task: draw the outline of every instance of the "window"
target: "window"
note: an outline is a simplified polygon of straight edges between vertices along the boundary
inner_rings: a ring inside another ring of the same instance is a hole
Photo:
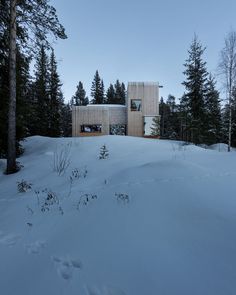
[[[101,133],[101,125],[81,125],[81,133]]]
[[[144,119],[144,136],[157,137],[161,136],[160,135],[160,116],[145,116]]]
[[[126,135],[126,125],[114,124],[112,125],[110,125],[110,135]]]
[[[131,99],[131,111],[141,111],[141,99]]]

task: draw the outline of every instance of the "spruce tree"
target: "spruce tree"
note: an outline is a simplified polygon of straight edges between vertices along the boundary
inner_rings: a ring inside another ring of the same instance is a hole
[[[124,83],[120,83],[120,82],[121,81],[117,80],[114,86],[115,90],[115,103],[118,104],[122,104],[124,105],[126,101],[126,92]]]
[[[45,47],[44,45],[41,45],[38,55],[36,59],[35,69],[35,81],[34,88],[35,110],[35,121],[34,119],[35,133],[37,135],[45,136],[49,135],[48,131],[49,131],[50,114],[49,101],[50,103],[49,92],[49,62]]]
[[[63,95],[61,89],[61,84],[58,72],[57,71],[57,63],[55,57],[54,50],[52,50],[50,58],[49,69],[49,107],[48,105],[49,113],[49,124],[48,135],[52,137],[57,137],[61,135],[61,122],[63,103],[64,100]]]
[[[103,82],[100,77],[98,71],[98,69],[95,74],[94,79],[92,83],[91,92],[91,97],[93,98],[91,102],[93,104],[104,104],[104,86]]]
[[[187,113],[188,119],[189,128],[191,133],[191,141],[197,144],[204,142],[205,124],[205,113],[204,104],[205,88],[208,72],[207,74],[206,64],[203,60],[203,54],[205,50],[201,44],[195,35],[188,52],[189,56],[184,65],[185,67],[184,75],[186,76],[186,80],[182,83],[185,87],[186,91],[180,103],[184,106]]]
[[[72,135],[72,107],[70,103],[66,103],[68,104],[63,104],[62,109],[61,124],[61,128],[62,134],[60,134],[64,137],[71,137]]]
[[[106,95],[106,103],[109,104],[115,104],[116,102],[116,95],[115,90],[113,84],[110,84],[110,85],[107,90]]]
[[[206,85],[205,102],[206,118],[205,123],[206,129],[205,142],[209,144],[213,144],[219,142],[221,138],[221,113],[220,100],[219,93],[216,89],[215,87],[216,83],[212,75],[210,74],[207,81]]]
[[[86,95],[86,91],[84,89],[83,84],[80,80],[78,86],[77,84],[77,89],[74,96],[72,97],[73,105],[78,106],[85,106],[89,104],[89,101],[87,96]]]
[[[16,45],[18,40],[18,44],[25,49],[30,49],[33,53],[38,41],[43,42],[49,45],[48,38],[48,33],[50,33],[57,38],[65,39],[66,37],[63,26],[59,23],[55,8],[53,6],[49,5],[47,0],[24,0],[20,1],[14,0],[8,1],[1,1],[1,8],[5,9],[4,11],[8,18],[7,31],[9,27],[8,33],[9,39],[9,56],[9,93],[8,116],[8,142],[7,165],[7,169],[6,171],[8,174],[16,172],[18,168],[16,162],[16,103],[17,99],[16,86]],[[2,3],[6,3],[9,4],[3,7]]]

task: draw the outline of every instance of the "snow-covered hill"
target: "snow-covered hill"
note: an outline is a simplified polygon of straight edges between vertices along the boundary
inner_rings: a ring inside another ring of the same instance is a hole
[[[7,176],[1,173],[0,178],[0,294],[5,295],[129,295],[233,295],[236,291],[236,152],[228,153],[222,149],[208,150],[190,145],[186,146],[177,142],[114,136],[89,138],[66,138],[55,139],[39,137],[31,137],[24,143],[25,153],[19,160],[24,167],[16,174]],[[64,174],[54,171],[61,158],[68,166]],[[109,152],[108,159],[99,159],[100,149],[104,143]],[[5,163],[1,159],[0,168],[3,173]]]

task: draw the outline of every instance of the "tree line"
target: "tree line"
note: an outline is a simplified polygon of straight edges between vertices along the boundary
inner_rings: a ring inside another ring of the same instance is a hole
[[[183,96],[177,101],[173,95],[169,95],[165,102],[162,97],[159,104],[161,120],[160,121],[160,132],[162,138],[177,139],[198,144],[212,144],[220,142],[228,143],[229,152],[231,146],[236,146],[236,33],[232,30],[225,39],[225,45],[222,50],[218,68],[218,74],[222,79],[226,96],[226,100],[220,97],[220,93],[216,87],[216,79],[207,69],[207,64],[203,56],[206,49],[195,35],[188,51],[188,57],[184,64],[184,73],[185,79],[182,83],[185,89]]]
[[[104,104],[125,104],[126,98],[125,84],[118,80],[106,90],[102,79],[97,70],[92,82],[90,102],[80,80],[75,93],[69,103],[65,103],[62,90],[62,84],[57,69],[57,63],[54,51],[50,43],[51,37],[63,39],[67,38],[64,28],[59,21],[55,8],[49,4],[49,0],[0,0],[0,157],[7,157],[7,173],[15,173],[19,168],[15,156],[23,152],[19,141],[30,135],[57,136],[71,136],[71,105]],[[211,144],[219,142],[227,142],[229,151],[231,146],[236,146],[236,33],[232,30],[225,39],[225,45],[221,52],[221,56],[219,64],[219,72],[222,78],[227,101],[222,104],[222,99],[216,87],[215,77],[207,69],[207,65],[203,57],[205,50],[198,38],[195,36],[190,46],[187,59],[184,64],[184,82],[185,92],[178,102],[172,94],[166,100],[160,99],[160,112],[161,118],[160,127],[161,137],[190,141],[196,144]],[[31,75],[30,66],[33,60],[35,64],[34,73]]]
[[[75,93],[71,100],[71,105],[80,106],[85,106],[89,104],[89,103],[94,104],[120,104],[124,105],[126,102],[126,90],[125,85],[124,83],[119,81],[120,80],[116,80],[115,84],[110,84],[107,90],[105,91],[104,83],[99,74],[98,70],[97,70],[94,76],[94,78],[92,82],[91,91],[91,97],[90,101],[83,86],[83,84],[80,80]]]
[[[22,152],[20,141],[27,136],[36,134],[52,136],[66,135],[67,130],[63,130],[62,122],[64,122],[68,107],[64,104],[60,80],[57,71],[57,64],[54,52],[49,41],[48,36],[63,39],[67,38],[64,28],[59,21],[55,8],[49,4],[49,0],[1,0],[0,3],[0,157],[7,157],[7,164],[6,173],[10,174],[15,172],[20,168],[16,160],[16,156]],[[36,57],[36,63],[34,77],[31,77],[30,70],[30,64]],[[46,51],[51,49],[50,57],[48,57]]]

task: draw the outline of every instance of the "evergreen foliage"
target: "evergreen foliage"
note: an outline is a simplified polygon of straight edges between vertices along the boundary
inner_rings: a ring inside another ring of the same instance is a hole
[[[58,72],[57,71],[57,63],[55,57],[54,50],[52,50],[50,58],[49,69],[49,122],[48,135],[52,137],[57,137],[61,135],[62,131],[62,111],[64,99],[63,96],[61,89],[61,84]]]
[[[212,75],[210,74],[206,83],[205,103],[206,121],[204,122],[207,134],[205,136],[207,145],[208,144],[212,144],[220,142],[220,141],[222,137],[222,128],[220,100],[219,93],[216,89],[215,87],[216,83]]]
[[[8,118],[8,141],[7,164],[7,169],[6,171],[8,174],[16,172],[18,169],[16,161],[16,146],[17,142],[16,127],[17,122],[16,117],[17,115],[16,110],[18,97],[17,96],[17,79],[16,75],[17,51],[16,49],[18,44],[19,52],[23,49],[26,52],[31,56],[35,51],[38,45],[43,43],[49,46],[48,35],[50,33],[56,38],[66,39],[65,31],[58,19],[55,8],[48,4],[48,0],[24,0],[20,1],[14,0],[9,1],[1,1],[0,14],[1,28],[0,30],[1,40],[4,35],[8,36],[5,50],[7,54],[9,65],[9,73]]]
[[[98,69],[95,74],[94,79],[92,83],[91,92],[91,97],[93,98],[91,102],[93,104],[104,104],[105,100],[104,93],[104,86],[103,82],[100,77],[98,71]]]
[[[116,95],[115,90],[113,84],[110,84],[110,85],[107,90],[106,95],[106,103],[109,104],[116,104]]]
[[[160,135],[160,118],[159,116],[155,116],[152,121],[153,121],[152,124],[151,128],[150,126],[151,130],[151,135],[154,137],[159,137]]]
[[[109,152],[105,144],[100,148],[99,160],[100,159],[107,159],[109,156]]]
[[[74,96],[72,97],[72,101],[73,105],[78,106],[85,106],[89,104],[89,101],[87,96],[86,95],[86,91],[84,89],[83,84],[80,80],[78,86],[77,84],[77,89]]]
[[[115,92],[115,103],[118,104],[122,104],[124,105],[126,101],[126,92],[124,83],[120,83],[120,82],[121,81],[117,80],[114,86]]]
[[[206,84],[208,73],[206,67],[206,62],[203,61],[203,54],[205,50],[195,35],[192,43],[188,52],[189,56],[184,65],[185,67],[184,75],[186,76],[186,80],[182,83],[185,87],[186,91],[182,98],[181,102],[183,109],[186,114],[187,122],[186,120],[187,128],[190,132],[190,139],[193,143],[198,144],[203,143],[205,139],[206,128],[205,124],[206,120],[206,115],[204,102],[206,91]]]

